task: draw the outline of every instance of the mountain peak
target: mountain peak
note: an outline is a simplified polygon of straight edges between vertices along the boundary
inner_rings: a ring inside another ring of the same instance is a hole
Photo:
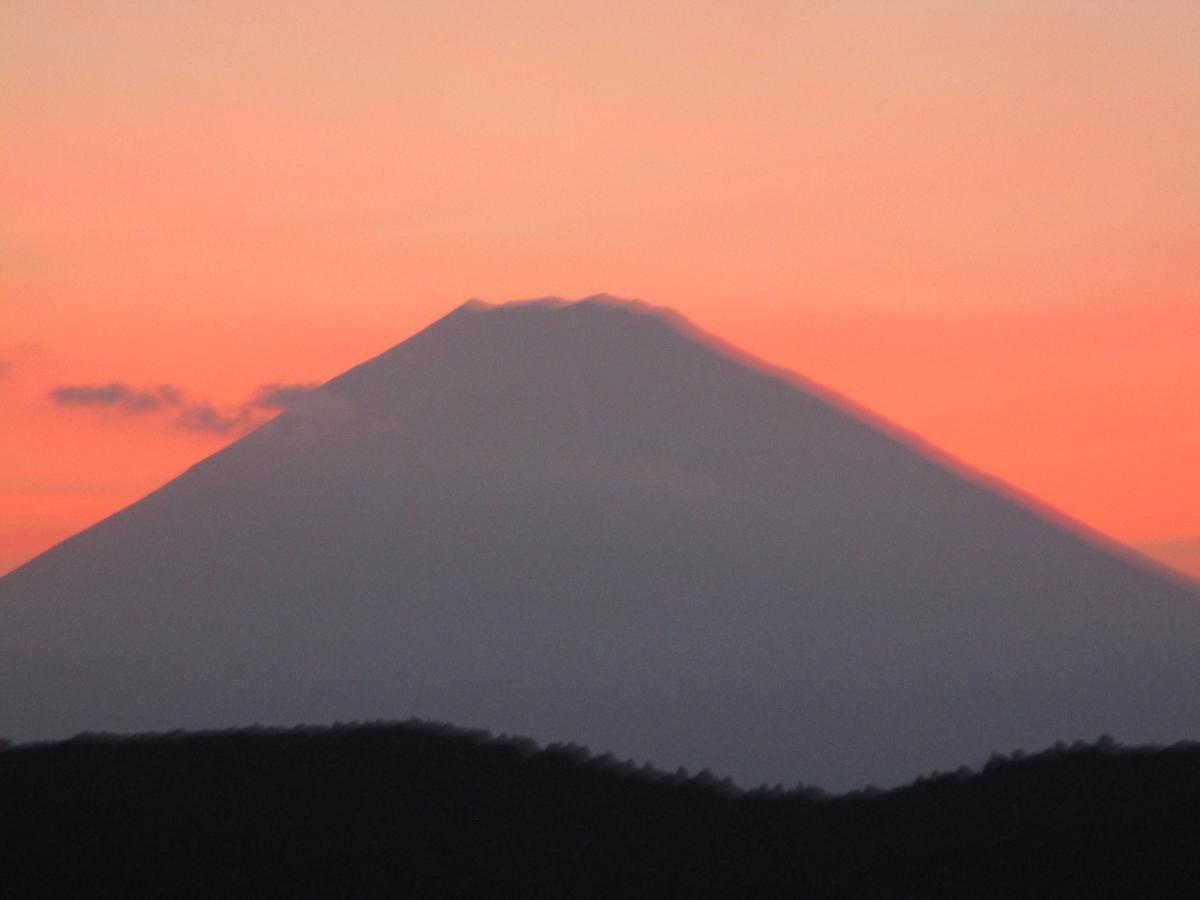
[[[634,356],[644,358],[649,346],[631,355],[629,344],[647,342],[655,348],[648,357],[659,363],[658,355],[666,344],[709,350],[760,371],[770,368],[697,326],[670,307],[655,305],[636,298],[626,298],[607,293],[595,293],[574,300],[551,294],[534,298],[494,302],[472,297],[425,331],[465,340],[475,349],[483,342],[505,340],[524,345],[527,351],[536,352],[537,348],[556,356],[569,346],[580,347],[606,345],[614,352],[626,354],[628,362],[635,362]],[[459,326],[458,331],[444,330],[440,326],[454,322]]]
[[[637,298],[626,298],[602,292],[574,299],[565,298],[557,295],[547,295],[535,298],[501,301],[487,301],[477,297],[472,297],[455,309],[452,314],[461,312],[478,313],[500,313],[531,308],[575,314],[599,309],[620,311],[674,321],[682,318],[668,307],[655,306]]]

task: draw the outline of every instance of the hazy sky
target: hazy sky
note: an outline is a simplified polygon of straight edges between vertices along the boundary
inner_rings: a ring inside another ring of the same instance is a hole
[[[472,295],[492,299],[608,292],[670,306],[753,353],[825,383],[948,451],[1104,531],[1200,575],[1200,3],[1182,2],[866,2],[313,2],[97,3],[0,0],[0,573],[146,492],[268,415],[275,387],[323,380],[395,343]]]

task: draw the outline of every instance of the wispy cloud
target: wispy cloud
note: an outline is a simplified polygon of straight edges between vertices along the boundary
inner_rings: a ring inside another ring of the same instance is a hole
[[[270,383],[259,386],[256,390],[250,402],[253,406],[263,409],[286,409],[312,392],[320,385],[316,383]]]
[[[228,434],[252,427],[269,418],[270,413],[288,408],[316,389],[318,385],[311,383],[267,383],[256,388],[249,399],[237,405],[221,406],[204,399],[194,397],[181,388],[167,384],[149,388],[136,388],[124,382],[115,381],[101,384],[68,384],[54,387],[48,395],[58,407],[100,407],[132,415],[168,411],[173,413],[172,424],[186,431]]]
[[[50,392],[51,399],[59,406],[76,407],[96,406],[114,408],[130,413],[140,413],[180,404],[184,395],[180,390],[169,384],[150,389],[136,389],[122,382],[111,382],[106,384],[96,385],[60,385]]]
[[[11,370],[11,363],[5,360],[0,360],[0,380],[7,378]]]
[[[187,430],[223,434],[238,430],[253,423],[255,419],[248,405],[232,408],[221,409],[206,401],[195,401],[182,406],[176,421],[179,425]]]
[[[220,408],[206,401],[187,402],[180,410],[178,422],[185,429],[222,434],[238,430],[258,423],[264,419],[264,412],[284,410],[301,400],[320,385],[313,383],[269,383],[258,386],[247,401],[237,406]]]

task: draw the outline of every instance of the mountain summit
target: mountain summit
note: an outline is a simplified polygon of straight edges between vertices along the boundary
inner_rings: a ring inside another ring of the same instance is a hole
[[[113,731],[419,717],[579,743],[667,766],[707,767],[745,783],[804,781],[834,788],[901,781],[928,770],[978,762],[989,753],[1111,733],[1130,743],[1200,737],[1200,606],[1192,589],[944,463],[810,384],[750,364],[669,313],[600,297],[496,306],[466,304],[394,348],[332,380],[291,409],[123,511],[68,540],[0,580],[0,734],[19,739],[58,737],[86,729]]]

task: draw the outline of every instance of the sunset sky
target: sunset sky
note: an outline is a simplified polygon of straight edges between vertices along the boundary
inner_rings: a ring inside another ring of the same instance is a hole
[[[748,352],[827,385],[946,452],[1175,567],[1200,576],[1200,4],[1196,0],[724,2],[382,2],[95,2],[0,0],[0,574],[151,490],[278,410],[289,386],[318,383],[389,347],[466,300],[608,293],[669,306]]]

